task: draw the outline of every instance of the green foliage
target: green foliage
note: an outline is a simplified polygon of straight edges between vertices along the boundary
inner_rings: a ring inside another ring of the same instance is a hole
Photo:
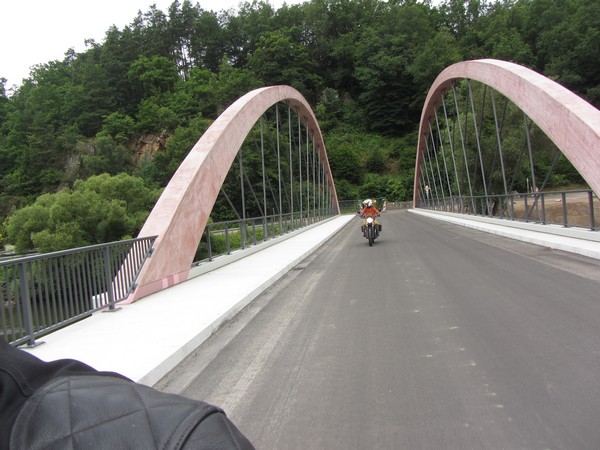
[[[369,153],[366,163],[366,168],[367,172],[382,173],[385,171],[387,160],[386,156],[380,147],[374,147]]]
[[[4,222],[5,223],[0,223],[0,248],[3,248],[5,244],[6,240],[6,223]]]
[[[160,94],[172,91],[179,78],[176,67],[166,57],[156,56],[149,58],[145,56],[140,56],[137,60],[132,63],[128,72],[128,77],[132,88],[140,92],[142,98],[149,96],[159,96]]]
[[[127,115],[120,112],[115,112],[104,117],[101,130],[99,134],[112,137],[118,144],[124,144],[133,136],[135,123],[134,119]]]
[[[322,88],[322,79],[314,73],[317,72],[317,64],[309,55],[307,46],[303,45],[294,35],[300,34],[298,28],[285,28],[277,31],[268,32],[261,36],[254,51],[250,57],[248,64],[249,68],[255,72],[265,85],[289,85],[304,93],[305,97],[314,102]]]
[[[166,100],[166,104],[170,109],[176,113],[181,125],[186,125],[189,120],[199,116],[209,117],[213,116],[216,110],[216,101],[211,82],[216,76],[215,74],[206,69],[196,68],[191,68],[187,81],[180,81],[176,84],[174,92]]]
[[[35,249],[42,252],[48,252],[129,238],[139,231],[158,196],[158,191],[146,187],[141,179],[124,174],[113,177],[105,174],[92,177],[85,181],[80,180],[75,183],[72,189],[65,189],[55,194],[48,194],[38,197],[33,204],[18,210],[9,218],[6,226],[7,240],[14,244],[17,252],[21,253]]]
[[[48,202],[44,200],[48,195],[39,197],[34,205],[18,210],[11,215],[6,225],[7,241],[13,244],[18,253],[23,253],[33,248],[32,235],[43,231],[48,223],[50,214],[47,208]]]
[[[165,130],[173,129],[178,125],[179,121],[176,113],[167,106],[162,105],[162,99],[155,97],[142,100],[137,117],[137,129],[141,132],[155,132],[159,133]]]
[[[328,159],[333,173],[334,179],[341,179],[354,184],[360,182],[361,178],[361,173],[357,151],[350,143],[344,142],[337,145],[330,145],[328,151]]]
[[[338,178],[335,182],[336,192],[339,200],[343,200],[354,199],[360,197],[360,192],[359,188],[351,183],[347,180],[342,178]]]
[[[133,167],[133,163],[130,151],[126,147],[110,136],[99,135],[93,141],[91,145],[85,146],[91,150],[91,154],[85,154],[86,150],[80,150],[83,154],[81,158],[83,167],[81,172],[84,176],[99,175],[103,173],[114,175]],[[81,142],[79,148],[82,148],[83,144]]]
[[[405,201],[412,197],[414,170],[405,174],[395,175],[381,175],[370,173],[366,174],[363,184],[359,187],[359,198],[379,198],[383,197],[391,201]]]
[[[216,106],[207,116],[211,116],[219,113],[244,94],[263,85],[259,81],[257,76],[253,71],[243,68],[237,68],[231,65],[225,57],[221,62],[218,74],[210,80],[209,86],[213,94],[213,99]]]

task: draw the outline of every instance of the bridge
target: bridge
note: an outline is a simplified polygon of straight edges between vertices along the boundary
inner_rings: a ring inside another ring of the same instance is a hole
[[[201,139],[161,198],[140,236],[158,235],[150,265],[144,266],[136,289],[118,312],[98,314],[43,337],[45,344],[28,350],[45,360],[69,357],[81,360],[98,369],[120,372],[136,381],[218,404],[259,448],[595,448],[600,440],[595,418],[600,401],[598,384],[600,336],[599,324],[600,244],[591,212],[589,229],[546,224],[543,192],[513,194],[509,169],[494,170],[510,160],[502,151],[503,115],[494,113],[497,160],[479,144],[468,161],[467,139],[453,140],[455,135],[476,136],[482,128],[460,128],[459,108],[448,114],[446,95],[457,96],[459,78],[478,81],[507,96],[526,113],[525,135],[535,121],[598,193],[599,113],[526,70],[504,62],[485,61],[455,65],[439,76],[425,101],[417,156],[413,208],[382,213],[383,236],[370,249],[361,234],[355,214],[334,214],[319,221],[308,221],[310,206],[303,210],[306,216],[289,216],[304,225],[254,247],[240,258],[235,254],[219,257],[222,263],[195,277],[191,257],[206,227],[210,211],[239,145],[266,107],[284,100],[300,114],[307,149],[306,180],[322,180],[308,197],[336,210],[337,200],[317,122],[302,98],[286,88],[252,93],[216,122],[217,127]],[[523,221],[517,216],[516,198],[525,201]],[[216,158],[212,149],[229,149],[227,158]],[[189,211],[201,211],[201,220],[191,219]],[[487,97],[471,93],[468,102]],[[458,156],[466,160],[461,172]],[[495,181],[484,179],[494,171]]]

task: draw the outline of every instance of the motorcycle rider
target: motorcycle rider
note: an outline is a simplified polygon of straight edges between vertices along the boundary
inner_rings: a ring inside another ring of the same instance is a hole
[[[363,207],[360,213],[360,217],[364,219],[361,229],[364,235],[366,224],[366,217],[373,217],[378,233],[380,232],[382,228],[380,223],[377,221],[376,217],[380,215],[380,211],[375,207],[371,199],[367,199],[362,202]]]

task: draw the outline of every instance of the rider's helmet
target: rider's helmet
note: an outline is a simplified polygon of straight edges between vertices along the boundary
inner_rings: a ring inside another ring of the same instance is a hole
[[[373,203],[371,199],[366,199],[365,201],[364,199],[363,205],[366,207],[371,207]]]

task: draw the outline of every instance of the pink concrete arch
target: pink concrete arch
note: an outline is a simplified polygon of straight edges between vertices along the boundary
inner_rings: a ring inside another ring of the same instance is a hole
[[[531,118],[557,146],[576,168],[596,194],[600,194],[600,111],[573,93],[557,83],[527,68],[508,62],[490,59],[484,59],[454,64],[440,73],[429,90],[421,116],[415,172],[413,206],[417,204],[419,197],[419,163],[429,131],[427,124],[433,117],[441,98],[451,86],[454,80],[466,78],[481,82],[493,88],[508,98]]]
[[[142,237],[157,235],[152,256],[147,260],[138,277],[136,289],[127,301],[130,302],[186,280],[198,245],[212,209],[230,167],[248,133],[266,110],[277,102],[285,102],[297,113],[313,137],[315,146],[320,155],[335,208],[339,210],[336,193],[322,135],[316,118],[308,103],[298,91],[288,86],[275,86],[257,89],[246,94],[234,103],[216,120],[195,145],[177,170],[153,209],[138,236]]]

